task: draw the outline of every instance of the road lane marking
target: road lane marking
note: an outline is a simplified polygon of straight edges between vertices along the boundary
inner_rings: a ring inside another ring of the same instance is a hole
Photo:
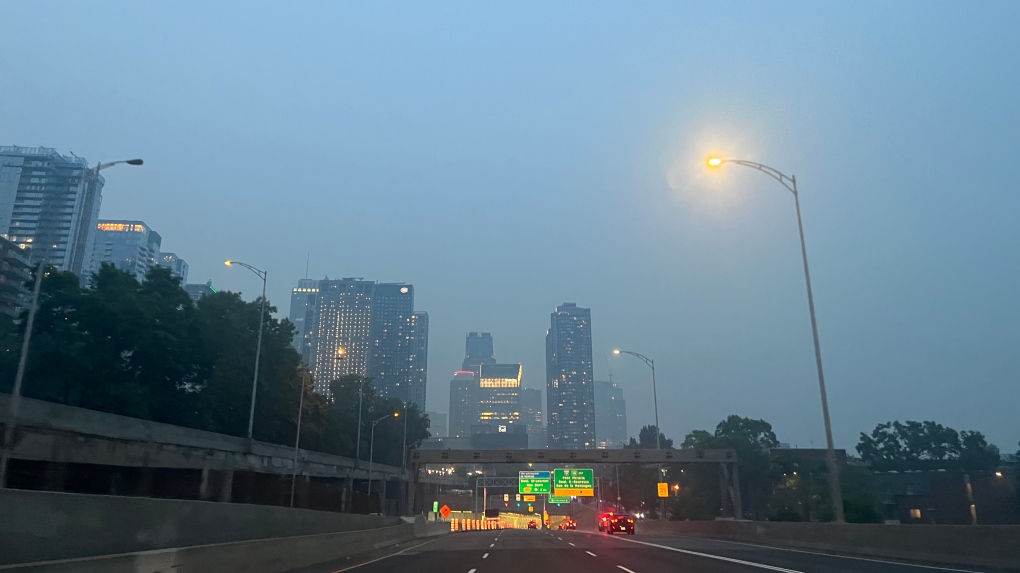
[[[614,537],[620,541],[639,544],[691,555],[713,559],[727,562],[740,564],[773,571],[778,571],[782,573],[806,573],[799,570],[790,569],[754,562],[694,551],[682,549],[665,545]]]
[[[930,565],[926,565],[895,561],[891,561],[857,556],[843,555],[798,549],[771,546],[754,543],[717,539],[700,538],[700,539],[715,542],[754,547],[758,548],[789,552],[801,553],[835,558],[850,559],[901,566],[930,569],[942,571],[948,571],[958,573],[980,573],[974,570],[950,568]]]
[[[557,537],[557,539],[562,541],[563,539],[559,537]]]
[[[575,546],[575,544],[570,542],[567,543],[571,546]]]
[[[493,548],[494,547],[494,543],[492,544],[490,544],[490,548]]]
[[[627,573],[635,573],[635,572],[621,565],[617,565],[618,568],[626,572]]]
[[[470,573],[475,573],[476,571],[476,569],[471,569],[467,572]]]
[[[485,553],[482,557],[482,559],[486,559],[489,555],[489,553]]]
[[[593,557],[597,557],[598,556],[590,551],[587,551],[585,552]]]
[[[400,551],[374,559],[331,572],[332,573],[342,573],[376,562],[398,555],[402,554],[412,549],[437,541],[438,538],[420,544],[408,547]]]

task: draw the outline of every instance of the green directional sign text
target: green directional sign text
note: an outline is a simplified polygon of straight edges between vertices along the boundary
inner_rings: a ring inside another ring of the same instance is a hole
[[[551,494],[550,471],[521,471],[519,474],[519,493],[534,494]]]
[[[560,504],[570,503],[571,500],[570,497],[564,496],[559,496],[551,495],[547,498],[549,503]]]
[[[590,497],[594,496],[594,477],[592,469],[574,469],[554,469],[552,473],[553,481],[553,494],[556,496],[567,496]]]

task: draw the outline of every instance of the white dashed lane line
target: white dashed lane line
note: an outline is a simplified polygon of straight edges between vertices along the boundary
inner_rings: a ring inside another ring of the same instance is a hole
[[[485,553],[482,557],[482,559],[486,559],[489,555],[489,553]]]
[[[585,552],[593,557],[597,557],[598,556],[590,551],[587,551]]]
[[[570,542],[567,543],[571,546],[575,546],[575,544]]]
[[[626,572],[627,573],[635,573],[635,572],[621,565],[617,565],[618,568]],[[468,572],[471,573],[473,572]]]

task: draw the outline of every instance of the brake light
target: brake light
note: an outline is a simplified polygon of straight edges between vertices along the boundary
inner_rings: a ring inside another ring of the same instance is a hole
[[[632,519],[628,519],[629,524],[630,523],[632,523],[635,521]]]

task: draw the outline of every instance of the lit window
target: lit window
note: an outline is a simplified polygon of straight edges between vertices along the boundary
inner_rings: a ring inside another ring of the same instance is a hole
[[[920,519],[921,517],[921,509],[917,508],[914,508],[910,509],[910,517],[913,519]]]

